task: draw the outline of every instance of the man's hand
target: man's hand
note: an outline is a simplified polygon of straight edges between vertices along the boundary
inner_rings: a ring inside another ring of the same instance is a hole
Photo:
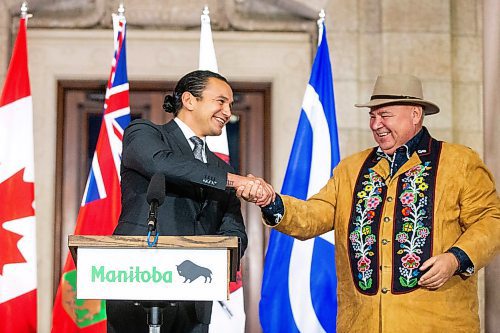
[[[259,177],[256,177],[251,174],[246,175],[250,180],[245,186],[241,186],[237,188],[236,195],[241,198],[249,202],[253,202],[257,205],[261,207],[267,206],[275,200],[276,192],[275,194],[274,188],[263,179]]]
[[[252,202],[261,207],[267,206],[274,201],[276,195],[273,187],[261,178],[250,174],[245,177],[243,176],[228,174],[228,186],[231,187],[236,188],[236,195],[241,198],[249,202]],[[230,180],[232,182],[230,186],[229,184]]]
[[[420,271],[428,270],[420,279],[418,283],[421,287],[434,290],[439,288],[445,284],[454,274],[457,270],[459,266],[458,260],[453,254],[449,253],[444,253],[439,255],[432,257],[425,261],[421,267],[420,266]]]

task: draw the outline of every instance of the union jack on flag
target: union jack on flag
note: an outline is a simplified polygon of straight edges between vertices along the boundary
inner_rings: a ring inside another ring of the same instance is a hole
[[[120,193],[120,176],[119,171],[122,149],[122,141],[124,130],[130,122],[129,88],[126,59],[126,23],[124,15],[113,15],[114,31],[114,56],[106,90],[103,117],[99,135],[81,205],[74,234],[97,235],[111,235],[116,225],[121,210]],[[76,270],[72,260],[68,255],[54,304],[52,332],[77,333],[106,332],[106,309],[104,300],[82,300],[76,299]]]
[[[125,20],[119,20],[114,25],[118,25],[118,29],[114,28],[115,36],[115,51],[110,74],[106,90],[103,121],[99,138],[100,142],[103,135],[108,136],[110,152],[118,179],[120,179],[119,170],[121,157],[123,133],[130,121],[129,92],[129,87],[126,64]],[[102,152],[99,148],[99,142],[93,157],[92,164],[83,197],[82,206],[95,200],[107,198],[106,189],[101,170],[101,164],[104,164],[106,168],[110,168],[107,163],[99,163]],[[107,133],[102,133],[104,129]],[[104,137],[102,141],[106,140]]]

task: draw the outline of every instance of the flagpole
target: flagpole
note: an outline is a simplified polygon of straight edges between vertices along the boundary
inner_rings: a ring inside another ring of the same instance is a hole
[[[117,13],[118,11],[118,15],[121,19],[121,17],[124,17],[125,10],[123,0],[121,3],[120,1],[119,7]]]
[[[201,17],[200,42],[199,65],[199,70],[209,70],[213,72],[218,73],[218,68],[213,41],[212,33],[211,28],[211,20],[209,14],[210,12],[208,6],[205,5]]]
[[[33,15],[32,14],[28,14],[28,5],[26,1],[24,1],[21,6],[21,10],[20,17],[23,19],[27,19],[33,17]]]
[[[201,18],[202,22],[203,23],[207,22],[210,23],[209,13],[210,13],[207,5],[205,5],[202,13],[203,14]]]
[[[322,38],[324,26],[325,17],[326,15],[324,9],[321,9],[319,13],[319,19],[317,20],[318,30],[318,46],[320,45]]]

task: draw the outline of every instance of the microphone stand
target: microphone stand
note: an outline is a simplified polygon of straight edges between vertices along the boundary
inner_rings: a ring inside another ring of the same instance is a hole
[[[165,180],[163,174],[154,174],[148,187],[147,200],[149,204],[149,211],[147,223],[148,225],[148,230],[147,241],[148,247],[154,247],[157,243],[159,234],[156,229],[157,225],[157,218],[158,208],[163,202],[165,198]],[[147,321],[149,329],[149,333],[160,333],[161,326],[163,323],[162,308],[166,308],[167,302],[163,301],[146,301],[140,303],[147,313]],[[151,242],[151,236],[154,236],[154,240]]]
[[[141,304],[147,311],[147,321],[149,328],[149,333],[160,333],[161,327],[163,323],[163,318],[161,309],[160,302],[149,302]],[[150,205],[150,210],[148,220],[148,238],[147,242],[149,247],[156,245],[158,236],[156,229],[157,219],[158,200],[153,200]],[[154,242],[150,242],[151,236],[155,236]]]
[[[156,200],[152,200],[150,207],[148,221],[148,231],[155,232],[156,234],[157,215],[158,205],[158,201]]]
[[[159,205],[158,200],[155,199],[151,201],[150,206],[148,220],[148,230],[147,241],[148,247],[152,247],[156,245],[158,239],[159,233],[158,234],[156,230],[157,220],[157,213],[158,207]],[[152,241],[151,240],[151,236],[153,236],[154,237]]]
[[[147,322],[149,330],[148,333],[160,333],[161,329],[161,325],[163,324],[163,317],[162,310],[169,305],[173,305],[176,304],[171,302],[165,301],[143,301],[141,302],[135,302],[134,305],[138,306],[140,305],[146,311],[147,315]]]
[[[161,327],[163,323],[162,309],[166,306],[160,302],[143,302],[142,304],[143,308],[147,311],[147,321],[149,329],[149,333],[160,333]]]

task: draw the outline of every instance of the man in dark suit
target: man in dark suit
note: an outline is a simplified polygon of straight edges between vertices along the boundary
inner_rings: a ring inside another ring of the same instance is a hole
[[[149,209],[146,198],[150,178],[156,173],[164,173],[166,184],[166,200],[159,208],[157,230],[160,235],[223,235],[239,237],[242,256],[247,244],[247,237],[240,209],[240,202],[233,189],[250,181],[263,183],[253,187],[256,191],[269,192],[273,189],[260,179],[251,179],[235,174],[232,168],[209,150],[205,143],[205,137],[220,135],[223,127],[229,121],[233,99],[232,89],[225,78],[218,74],[208,71],[193,71],[180,79],[173,94],[165,97],[164,110],[174,114],[175,118],[166,124],[160,126],[144,120],[133,121],[124,133],[121,169],[122,211],[114,235],[147,235],[148,230],[146,220]],[[207,332],[210,321],[212,302],[185,302],[170,303],[163,311],[164,324],[161,332]],[[126,301],[107,301],[108,332],[148,332],[146,313],[142,307]]]

